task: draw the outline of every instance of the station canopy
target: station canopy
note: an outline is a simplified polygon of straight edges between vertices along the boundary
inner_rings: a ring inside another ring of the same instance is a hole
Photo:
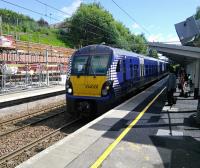
[[[163,54],[163,56],[165,56],[176,63],[178,63],[182,65],[186,65],[191,63],[200,59],[200,48],[196,47],[182,46],[169,44],[165,44],[156,42],[149,42],[149,47],[157,50],[157,52]]]

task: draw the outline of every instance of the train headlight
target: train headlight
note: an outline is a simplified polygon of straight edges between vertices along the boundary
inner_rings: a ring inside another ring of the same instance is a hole
[[[73,94],[73,90],[71,81],[70,80],[66,80],[66,86],[65,84],[66,89],[66,92],[69,94]]]
[[[68,88],[67,91],[69,94],[72,94],[72,88]]]
[[[106,86],[106,90],[109,90],[110,88],[110,86]]]
[[[102,96],[106,96],[108,94],[108,90],[106,89],[102,89]]]
[[[103,84],[102,91],[101,92],[102,96],[107,96],[109,93],[111,89],[113,82],[111,81],[107,81]]]

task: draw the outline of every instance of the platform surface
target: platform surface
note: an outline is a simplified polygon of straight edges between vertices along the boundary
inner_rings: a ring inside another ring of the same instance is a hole
[[[64,91],[65,90],[65,86],[63,85],[58,85],[54,86],[42,88],[35,89],[31,90],[23,91],[15,93],[4,94],[0,95],[0,103],[2,103],[14,101],[16,100],[29,98],[37,96],[42,95],[53,93],[55,92],[55,93],[60,91]]]
[[[181,98],[177,97],[177,103],[171,107],[166,105],[164,91],[154,102],[152,101],[164,87],[166,80],[166,78],[135,96],[91,122],[74,133],[65,138],[26,161],[16,168],[73,168],[97,167],[95,163],[101,167],[110,168],[116,167],[119,168],[132,168],[145,167],[149,168],[154,167],[171,167],[175,168],[180,167],[200,167],[200,134],[199,127],[193,124],[192,114],[195,113],[197,106],[197,101],[190,98]],[[135,125],[131,126],[134,121]],[[128,132],[124,133],[127,128]]]

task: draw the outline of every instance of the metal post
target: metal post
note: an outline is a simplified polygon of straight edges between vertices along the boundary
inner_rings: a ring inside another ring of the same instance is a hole
[[[196,121],[199,125],[200,123],[200,76],[199,78],[200,74],[200,59],[197,61],[198,65],[198,71],[196,75],[198,75],[198,100],[197,113]]]
[[[48,64],[48,49],[46,49],[46,76],[47,86],[49,86],[49,77]]]
[[[28,62],[26,65],[26,69],[25,82],[25,87],[29,86],[28,85]]]
[[[194,87],[194,98],[197,99],[198,99],[199,85],[199,80],[200,76],[199,78],[200,74],[200,67],[198,59],[196,62],[195,71]]]
[[[3,65],[0,65],[1,70],[0,68],[1,72],[0,70],[1,74],[0,72],[1,77],[0,75],[1,80],[0,83],[1,81],[0,86],[0,90],[3,90]]]
[[[2,16],[0,16],[0,35],[2,35],[3,34],[2,29]]]
[[[16,21],[17,23],[16,22],[17,25],[15,27],[16,39],[17,41],[18,39],[18,35],[17,31],[18,27],[18,17]]]

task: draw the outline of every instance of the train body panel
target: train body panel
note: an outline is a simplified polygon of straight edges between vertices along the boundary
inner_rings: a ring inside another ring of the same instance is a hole
[[[66,84],[66,95],[68,103],[73,101],[73,108],[78,108],[85,113],[90,108],[96,106],[98,102],[111,102],[128,93],[136,89],[155,78],[162,74],[166,71],[166,62],[153,58],[144,56],[131,52],[119,49],[113,48],[103,45],[92,45],[83,48],[75,52],[70,61],[68,74]],[[73,111],[73,109],[68,109],[68,111]]]

